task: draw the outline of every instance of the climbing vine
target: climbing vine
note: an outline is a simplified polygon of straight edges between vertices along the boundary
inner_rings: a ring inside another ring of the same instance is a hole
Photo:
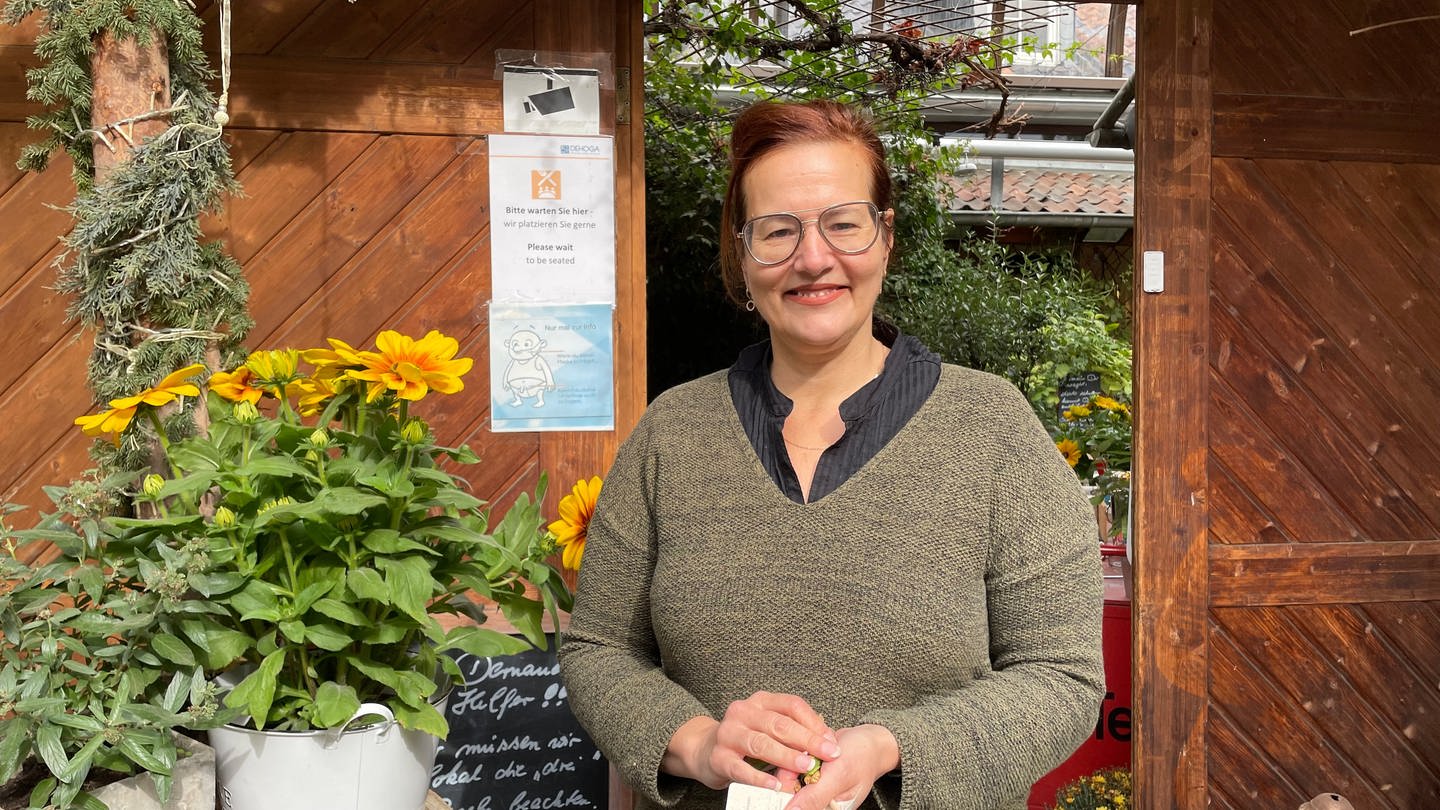
[[[64,239],[67,250],[58,263],[58,289],[74,297],[67,315],[94,330],[94,347],[89,362],[87,382],[100,402],[142,390],[176,368],[205,359],[207,347],[217,346],[223,357],[233,354],[252,322],[247,314],[248,288],[238,265],[216,243],[204,241],[199,221],[202,214],[219,208],[226,193],[236,188],[216,100],[207,83],[215,77],[202,48],[202,22],[189,4],[166,0],[8,0],[0,20],[13,26],[38,13],[41,30],[34,47],[41,64],[27,73],[27,97],[46,108],[26,122],[45,136],[22,151],[18,164],[22,170],[43,171],[56,151],[65,151],[73,160],[77,196],[71,207],[75,226]],[[110,122],[91,122],[93,83],[91,64],[99,37],[106,32],[117,39],[149,37],[158,31],[163,36],[169,60],[172,107],[152,113],[167,120],[167,128],[139,144],[97,185],[93,157],[96,143],[125,135],[103,133]],[[133,437],[118,449],[96,446],[100,462],[110,469],[134,469],[146,464],[147,440]],[[174,427],[183,431],[190,419],[177,414]]]

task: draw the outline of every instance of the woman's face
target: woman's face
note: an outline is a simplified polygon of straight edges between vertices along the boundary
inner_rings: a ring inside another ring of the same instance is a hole
[[[871,200],[871,172],[865,148],[848,140],[791,145],[774,150],[754,162],[742,182],[747,218],[794,211],[804,222],[801,240],[792,257],[775,265],[762,265],[741,245],[742,265],[750,294],[777,347],[808,354],[838,351],[859,340],[868,340],[873,309],[879,294],[892,241],[893,211],[883,212],[883,226],[874,244],[862,253],[851,255],[836,250],[821,237],[816,219],[824,208],[840,203]]]

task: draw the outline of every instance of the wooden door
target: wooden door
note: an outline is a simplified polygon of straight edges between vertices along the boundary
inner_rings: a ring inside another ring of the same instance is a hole
[[[1135,677],[1137,808],[1293,808],[1319,792],[1341,792],[1359,809],[1440,807],[1440,462],[1440,205],[1440,24],[1426,2],[1189,0],[1140,6],[1137,252],[1164,252],[1164,292],[1136,292],[1137,370]]]

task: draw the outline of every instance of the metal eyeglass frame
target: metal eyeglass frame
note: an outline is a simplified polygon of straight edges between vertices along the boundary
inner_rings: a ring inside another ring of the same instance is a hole
[[[871,240],[862,248],[849,250],[838,247],[831,242],[823,229],[819,231],[822,239],[831,249],[846,255],[858,255],[870,250],[878,240],[881,230],[882,213],[876,204],[868,200],[853,200],[833,204],[820,208],[801,209],[795,212],[777,212],[763,215],[749,219],[735,235],[742,243],[751,259],[762,266],[773,266],[781,264],[793,257],[803,242],[807,223],[817,223],[828,212],[834,209],[855,204],[865,204],[870,208],[875,226],[875,230]],[[753,226],[757,221],[776,216],[789,216],[799,224],[799,232],[792,250],[784,257],[775,261],[764,261],[756,256],[747,234],[753,234]],[[817,217],[802,219],[797,214],[818,210]]]

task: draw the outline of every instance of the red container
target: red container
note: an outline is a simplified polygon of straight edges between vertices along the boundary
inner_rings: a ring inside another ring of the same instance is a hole
[[[1131,742],[1131,599],[1129,567],[1123,546],[1101,546],[1104,575],[1104,596],[1102,640],[1106,693],[1093,734],[1067,760],[1035,783],[1028,798],[1028,810],[1048,810],[1054,803],[1056,794],[1065,784],[1099,770],[1107,768],[1130,766]]]

